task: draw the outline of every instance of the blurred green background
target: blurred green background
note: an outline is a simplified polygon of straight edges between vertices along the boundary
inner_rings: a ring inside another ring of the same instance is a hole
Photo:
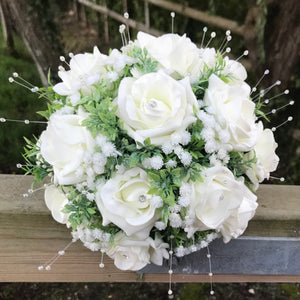
[[[266,68],[270,69],[270,75],[263,80],[260,87],[265,88],[277,80],[282,80],[282,85],[270,92],[269,98],[280,93],[288,88],[290,93],[272,100],[263,110],[268,112],[285,104],[292,100],[296,101],[294,106],[289,106],[270,117],[271,122],[264,126],[272,127],[284,122],[288,116],[293,116],[293,121],[279,128],[274,135],[279,145],[277,152],[281,160],[278,169],[273,175],[286,178],[284,183],[272,180],[266,183],[283,184],[300,184],[300,109],[299,98],[300,90],[299,61],[300,27],[299,23],[300,7],[296,0],[281,1],[277,0],[252,0],[248,1],[230,0],[225,1],[169,0],[171,2],[201,10],[208,18],[209,23],[217,17],[221,17],[221,27],[197,21],[177,13],[174,24],[174,32],[181,34],[186,33],[194,42],[200,44],[204,26],[208,26],[208,33],[215,31],[218,35],[210,45],[218,48],[224,37],[226,25],[229,20],[236,22],[236,26],[242,28],[243,34],[232,33],[233,38],[229,45],[232,49],[230,56],[237,59],[246,48],[250,50],[249,57],[242,60],[248,71],[248,83],[254,87]],[[80,5],[74,0],[1,0],[0,61],[0,117],[15,119],[41,120],[35,112],[45,107],[45,102],[29,91],[7,81],[13,72],[17,72],[24,78],[35,85],[40,86],[45,82],[45,75],[49,67],[51,71],[51,79],[54,84],[58,79],[56,73],[60,55],[68,56],[68,53],[91,52],[94,45],[98,46],[101,52],[106,53],[109,48],[121,47],[121,39],[119,35],[119,22],[98,13],[90,8]],[[166,299],[167,284],[62,284],[47,283],[26,284],[2,283],[0,287],[0,299],[159,299]],[[0,172],[5,174],[21,172],[15,167],[18,162],[22,163],[22,155],[24,144],[23,136],[39,135],[46,125],[40,124],[8,123],[0,123]],[[300,284],[245,284],[214,284],[217,299],[300,299]],[[145,24],[145,9],[143,0],[95,0],[90,1],[121,14],[128,10],[130,18]],[[209,284],[175,284],[176,295],[175,299],[209,299]],[[150,27],[163,32],[171,32],[170,11],[149,3]],[[131,28],[131,37],[135,38],[137,31]],[[41,71],[36,70],[38,63]],[[109,27],[105,35],[105,26]]]

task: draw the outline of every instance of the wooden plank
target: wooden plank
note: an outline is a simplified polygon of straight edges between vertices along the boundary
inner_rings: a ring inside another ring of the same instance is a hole
[[[143,31],[151,34],[155,36],[159,36],[163,34],[161,31],[152,28],[148,28],[145,24],[138,22],[132,19],[128,19],[124,18],[124,16],[119,14],[114,11],[109,9],[106,7],[99,5],[93,3],[87,0],[76,0],[80,3],[95,10],[108,16],[124,24],[128,23],[129,26],[136,29],[140,31]]]
[[[199,10],[180,4],[168,1],[162,0],[146,0],[150,3],[159,7],[167,9],[183,15],[190,18],[200,21],[206,24],[210,24],[217,27],[221,28],[225,30],[230,29],[234,33],[243,36],[243,26],[239,26],[237,22],[221,17],[213,15],[208,14]],[[139,1],[145,1],[141,0]]]
[[[103,270],[98,267],[100,260],[100,253],[94,253],[87,249],[79,242],[72,245],[65,255],[56,262],[51,271],[38,271],[37,267],[45,262],[70,242],[70,230],[63,225],[56,223],[51,217],[44,203],[42,190],[25,199],[21,194],[26,193],[32,182],[32,176],[12,175],[5,175],[1,174],[0,180],[0,281],[11,282],[9,281],[28,282],[40,281],[45,282],[74,282],[78,281],[85,282],[102,282],[106,281],[123,282],[141,281],[135,272],[123,272],[118,270],[110,259],[105,256],[105,266]],[[262,185],[258,193],[260,206],[254,219],[249,225],[250,234],[254,235],[275,233],[283,226],[284,230],[278,232],[283,236],[299,236],[299,229],[300,211],[299,202],[300,186],[270,186]],[[214,276],[214,282],[300,282],[300,275],[259,275],[219,274]],[[205,274],[174,274],[173,278],[174,282],[207,282],[210,278]],[[145,274],[142,280],[150,282],[168,282],[168,274]],[[274,223],[279,227],[274,232]],[[266,224],[270,224],[268,230],[265,230]],[[280,215],[279,220],[275,219]]]

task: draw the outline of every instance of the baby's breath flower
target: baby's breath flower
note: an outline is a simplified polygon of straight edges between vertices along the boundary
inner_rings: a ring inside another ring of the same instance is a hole
[[[168,168],[175,168],[177,166],[177,162],[174,160],[170,159],[169,161],[165,163],[165,166]]]
[[[155,222],[154,226],[159,230],[161,231],[165,229],[167,226],[167,224],[161,221],[156,221],[158,222]]]
[[[163,206],[163,201],[161,197],[159,196],[153,196],[150,201],[150,205],[155,208],[159,208]]]
[[[187,196],[179,196],[178,199],[179,206],[180,205],[183,207],[187,207],[190,203],[190,198]]]
[[[192,157],[190,153],[185,151],[185,152],[182,153],[180,157],[180,159],[183,165],[186,166],[190,165],[190,164],[192,161]]]
[[[167,142],[163,144],[162,147],[162,151],[167,155],[171,153],[172,153],[173,149],[174,148],[172,144],[168,142]]]
[[[169,217],[170,226],[174,228],[178,228],[181,227],[182,223],[182,221],[180,215],[176,213],[171,213]]]
[[[162,158],[159,156],[153,156],[151,159],[150,164],[151,162],[151,167],[154,169],[158,170],[162,168],[163,164],[164,164]]]

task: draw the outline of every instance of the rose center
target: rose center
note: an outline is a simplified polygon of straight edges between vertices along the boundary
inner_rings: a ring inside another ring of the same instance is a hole
[[[146,201],[147,199],[145,195],[143,194],[141,195],[139,195],[138,200],[138,201],[142,203]]]

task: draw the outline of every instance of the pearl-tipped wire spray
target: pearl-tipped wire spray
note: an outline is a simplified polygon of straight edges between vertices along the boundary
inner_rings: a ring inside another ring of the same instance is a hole
[[[207,247],[207,255],[209,266],[209,272],[208,274],[210,278],[210,295],[214,295],[213,286],[213,276],[211,262],[211,256],[210,251],[208,245]]]
[[[171,18],[171,31],[173,35],[174,32],[174,26],[175,12],[171,12],[170,14]]]
[[[263,90],[262,90],[252,98],[252,101],[256,102],[259,99],[265,96],[273,87],[278,86],[282,83],[280,82],[282,81],[278,80],[276,82],[267,88]],[[269,98],[268,101],[270,100]]]
[[[46,124],[49,122],[43,121],[34,121],[26,119],[24,120],[9,119],[2,117],[1,116],[0,121],[1,123],[10,122],[23,123],[27,125],[31,123],[40,124]]]
[[[65,255],[65,251],[77,240],[73,239],[72,240],[72,241],[67,244],[63,249],[58,251],[57,254],[50,259],[45,263],[42,265],[38,266],[38,270],[41,271],[43,270],[50,271],[52,266],[61,256]]]
[[[65,63],[70,69],[70,65],[66,60],[64,56],[60,56],[59,58],[61,62]]]
[[[16,72],[12,73],[13,77],[9,77],[8,79],[10,83],[15,83],[24,88],[29,90],[34,93],[37,93],[39,96],[44,98],[50,101],[52,100],[46,96],[45,93],[39,91],[39,88],[36,86],[35,86],[23,78]],[[17,78],[22,81],[21,82],[16,80],[15,78]]]
[[[247,56],[249,53],[249,51],[247,50],[245,50],[242,55],[241,55],[234,61],[238,62],[243,56]]]
[[[127,41],[125,33],[126,26],[123,24],[122,23],[119,27],[119,31],[121,35],[122,43],[123,47],[127,45]]]
[[[257,86],[258,86],[265,76],[269,74],[269,70],[267,69],[266,69],[261,77],[256,84],[252,89],[250,95],[257,90]]]
[[[207,26],[203,27],[203,32],[201,44],[200,48],[204,47],[203,46],[204,41],[205,39],[205,35],[207,31],[207,27],[205,27]]]
[[[294,100],[290,100],[289,103],[286,104],[278,108],[274,109],[273,109],[270,111],[264,114],[266,115],[266,116],[270,114],[274,114],[278,112],[280,110],[290,105],[290,106],[294,105]],[[263,116],[258,117],[260,118]]]
[[[269,179],[268,180],[272,179],[281,181],[282,182],[286,181],[285,180],[285,178],[283,177],[281,177],[269,176]]]
[[[100,268],[104,268],[104,266],[105,266],[103,261],[104,259],[104,257],[105,249],[101,249],[101,260],[99,266]]]
[[[25,198],[28,198],[29,194],[32,194],[36,192],[44,189],[51,184],[44,184],[43,186],[33,190],[34,189],[29,188],[27,192],[28,193],[24,193],[22,196]],[[19,165],[21,164],[17,164],[17,169],[18,167],[19,169],[18,165]]]
[[[213,39],[216,37],[216,33],[214,32],[212,32],[210,36],[210,38],[208,42],[205,47],[206,48],[207,48],[212,40]]]
[[[131,39],[130,34],[129,23],[128,19],[129,21],[129,13],[127,12],[124,13],[124,17],[126,20],[126,25],[128,37],[128,43],[129,43]]]
[[[173,241],[174,237],[172,234],[170,237],[170,246],[169,255],[170,253],[169,262],[169,272],[168,270],[169,276],[169,286],[168,293],[169,299],[173,299],[174,295],[173,297],[172,284],[172,276],[173,272],[172,265],[173,249]]]
[[[286,124],[287,123],[292,121],[294,119],[292,118],[294,117],[290,116],[286,119],[287,120],[283,122],[275,127],[272,127],[272,131],[274,132],[280,127]]]
[[[289,94],[289,90],[287,88],[286,90],[272,97],[267,99],[268,101],[265,103],[268,104],[270,100],[280,97],[280,96],[285,94],[285,95]]]
[[[221,52],[221,56],[225,56],[224,55],[231,52],[231,48],[229,47],[228,46],[222,54]]]
[[[231,35],[231,31],[229,30],[228,29],[225,33],[225,36],[219,48],[218,49],[219,52],[222,52],[224,48],[225,48],[227,43],[231,40],[231,38],[230,33]],[[228,39],[229,35],[230,37],[229,41]]]

